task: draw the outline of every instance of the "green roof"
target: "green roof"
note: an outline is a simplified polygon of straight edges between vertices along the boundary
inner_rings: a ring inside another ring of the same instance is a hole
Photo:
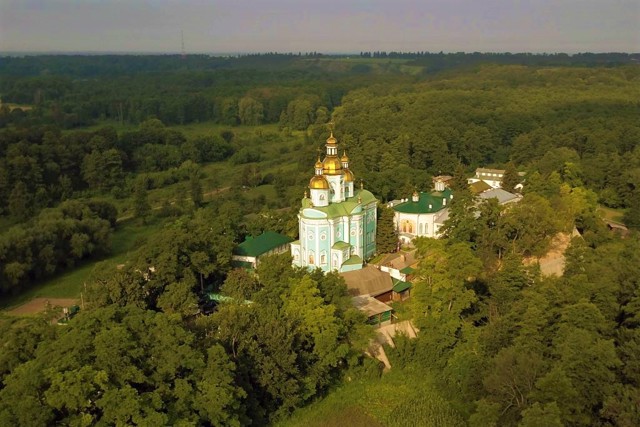
[[[240,268],[249,269],[253,269],[253,263],[248,261],[244,261],[234,260],[232,258],[231,264],[233,267]]]
[[[367,190],[359,189],[354,191],[354,197],[347,198],[344,202],[336,203],[329,203],[329,205],[324,207],[313,206],[313,209],[325,213],[328,218],[333,218],[350,215],[355,208],[359,205],[366,205],[377,200],[373,194]],[[307,207],[304,202],[303,198],[303,208]],[[358,200],[360,197],[360,203]]]
[[[345,265],[360,265],[363,263],[362,258],[361,258],[357,255],[351,255],[351,257],[342,264]]]
[[[407,274],[411,274],[417,270],[412,267],[408,266],[400,270],[400,273]]]
[[[255,238],[247,237],[245,241],[236,247],[233,252],[234,255],[257,257],[278,247],[292,241],[290,237],[271,231],[265,231],[264,233]]]
[[[393,291],[397,293],[400,293],[412,287],[412,285],[410,282],[406,282],[398,280],[399,279],[394,279],[393,282]]]
[[[351,245],[347,243],[342,241],[339,241],[333,244],[332,249],[338,249],[338,250],[350,248]]]
[[[493,187],[484,181],[480,180],[473,183],[469,186],[472,192],[472,193],[477,194],[493,188]]]
[[[411,213],[415,214],[420,213],[433,213],[442,210],[444,206],[443,199],[450,201],[452,192],[447,188],[441,192],[434,191],[430,193],[422,192],[419,195],[419,201],[413,202],[410,198],[407,202],[399,204],[393,207],[394,210],[403,213]]]

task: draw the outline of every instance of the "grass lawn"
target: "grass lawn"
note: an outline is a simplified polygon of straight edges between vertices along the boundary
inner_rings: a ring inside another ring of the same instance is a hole
[[[132,250],[138,247],[137,243],[161,228],[163,221],[150,216],[151,223],[143,226],[136,220],[131,219],[132,213],[132,199],[115,199],[109,195],[104,195],[99,198],[107,200],[117,207],[120,220],[112,239],[112,250],[110,255],[100,259],[87,260],[64,272],[35,284],[21,294],[0,299],[0,309],[11,308],[37,297],[62,298],[78,298],[84,283],[89,277],[98,262],[107,261],[116,264],[124,263]],[[170,127],[182,132],[189,138],[230,130],[236,134],[234,145],[238,147],[259,147],[263,154],[259,167],[262,175],[280,170],[294,173],[296,166],[296,155],[282,155],[284,149],[288,153],[295,153],[295,145],[304,141],[304,132],[294,132],[288,136],[282,135],[277,125],[249,126],[232,127],[205,122],[181,126]],[[229,159],[225,161],[202,165],[203,178],[202,183],[206,201],[212,200],[229,187],[236,185],[246,164],[233,165]],[[190,200],[187,181],[148,191],[148,200],[153,209],[159,209],[165,200],[175,201],[178,192],[187,189],[186,200]],[[258,187],[244,190],[244,195],[251,200],[263,195],[268,200],[274,200],[277,196],[273,185],[264,185]],[[95,130],[105,126],[113,125],[119,132],[137,129],[134,125],[121,126],[114,122],[104,122],[82,130]],[[9,228],[13,223],[5,218],[0,218],[0,229]]]
[[[111,255],[98,259],[88,260],[69,270],[34,285],[20,295],[3,297],[0,301],[0,309],[6,309],[15,307],[37,297],[60,298],[79,298],[84,283],[90,275],[98,262],[107,261],[117,264],[124,263],[132,251],[136,249],[142,240],[158,230],[162,225],[161,220],[143,226],[137,221],[130,220],[121,222],[112,237],[112,251]]]
[[[599,206],[598,211],[603,219],[619,223],[623,223],[623,216],[626,210],[624,209],[616,209],[610,208],[603,206]]]
[[[409,370],[393,369],[379,379],[365,379],[352,381],[341,386],[332,391],[324,398],[294,412],[292,416],[275,424],[280,427],[306,426],[310,427],[341,426],[453,426],[465,425],[462,418],[439,394],[431,378],[423,372],[419,373]]]

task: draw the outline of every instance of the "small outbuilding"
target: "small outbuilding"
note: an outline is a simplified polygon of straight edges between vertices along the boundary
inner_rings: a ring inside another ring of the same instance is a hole
[[[255,269],[259,263],[259,258],[268,255],[279,254],[290,251],[290,243],[294,240],[289,237],[273,231],[266,231],[256,237],[249,236],[233,250],[232,261],[233,266],[242,268]]]
[[[393,308],[369,295],[361,295],[352,298],[352,304],[358,309],[366,314],[368,319],[367,323],[378,326],[391,323]]]

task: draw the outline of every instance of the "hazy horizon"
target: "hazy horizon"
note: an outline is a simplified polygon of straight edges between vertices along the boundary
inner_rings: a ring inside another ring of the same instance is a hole
[[[182,33],[186,52],[216,55],[276,52],[319,52],[327,54],[353,54],[363,51],[442,52],[548,53],[615,52],[634,53],[640,51],[640,32],[637,27],[640,16],[640,2],[633,0],[543,0],[532,2],[514,2],[507,0],[433,0],[429,1],[405,0],[326,0],[322,3],[302,0],[219,0],[215,1],[191,0],[120,1],[116,0],[62,0],[54,2],[42,0],[0,0],[0,52],[7,54],[61,54],[72,53],[173,54],[182,52]]]

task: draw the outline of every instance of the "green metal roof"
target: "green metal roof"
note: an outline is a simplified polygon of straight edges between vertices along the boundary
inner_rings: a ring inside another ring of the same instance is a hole
[[[245,241],[236,247],[233,252],[234,255],[257,257],[284,244],[291,242],[293,239],[287,236],[271,231],[265,231],[264,233],[255,238],[247,237]]]
[[[408,266],[400,270],[400,273],[407,274],[411,274],[416,271],[416,269],[412,267]]]
[[[473,183],[469,186],[472,192],[472,193],[477,194],[492,189],[493,187],[484,181],[480,180]]]
[[[341,250],[349,248],[351,245],[347,243],[342,241],[339,241],[333,244],[332,249],[336,249]]]
[[[361,258],[357,255],[351,255],[351,257],[342,264],[345,265],[359,265],[363,263],[362,258]]]
[[[219,302],[229,302],[234,301],[234,298],[217,293],[208,293],[206,294],[209,299],[209,300]],[[243,304],[248,305],[252,304],[253,302],[249,300],[245,300],[244,299]]]
[[[359,189],[354,191],[354,197],[347,198],[344,202],[336,203],[329,203],[329,205],[324,207],[313,206],[313,209],[322,212],[327,215],[328,218],[333,218],[350,215],[358,205],[366,205],[377,200],[373,194],[367,190]],[[309,207],[311,206],[305,206],[304,198],[303,201],[303,208]],[[360,202],[357,201],[360,197]]]
[[[231,264],[233,267],[240,268],[249,269],[253,269],[253,263],[252,263],[248,261],[244,261],[234,260],[232,258]]]
[[[393,209],[402,213],[411,213],[415,214],[420,213],[431,213],[440,211],[444,206],[443,199],[447,199],[449,204],[452,192],[447,187],[444,191],[440,192],[435,191],[430,193],[422,192],[419,195],[419,201],[413,202],[410,198],[407,202],[394,206]]]
[[[397,293],[400,293],[412,287],[412,283],[408,282],[401,281],[397,279],[393,279],[393,291]]]

